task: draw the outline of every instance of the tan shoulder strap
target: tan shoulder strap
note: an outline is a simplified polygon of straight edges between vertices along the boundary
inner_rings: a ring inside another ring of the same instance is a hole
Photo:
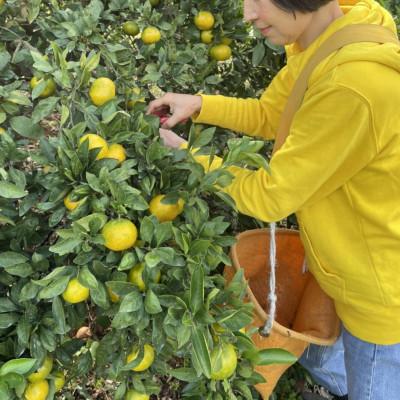
[[[395,34],[390,30],[382,26],[367,24],[348,25],[336,32],[324,42],[310,59],[300,74],[293,88],[281,117],[279,126],[275,141],[273,152],[274,153],[282,146],[289,133],[292,121],[303,100],[303,98],[308,86],[308,81],[310,76],[317,65],[330,54],[346,45],[358,42],[368,42],[385,43],[389,42],[397,44],[400,44],[399,40]]]

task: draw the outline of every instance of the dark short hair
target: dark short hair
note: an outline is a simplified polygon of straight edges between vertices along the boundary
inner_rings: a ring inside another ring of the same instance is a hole
[[[280,8],[286,11],[291,12],[296,12],[296,11],[305,13],[309,12],[313,12],[317,10],[321,7],[332,1],[333,0],[273,0],[271,1]]]

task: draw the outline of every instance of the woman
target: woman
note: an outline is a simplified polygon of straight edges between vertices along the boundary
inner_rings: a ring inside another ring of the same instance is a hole
[[[235,168],[230,169],[236,179],[224,190],[236,200],[239,211],[267,222],[277,221],[296,211],[309,268],[325,292],[334,299],[337,313],[343,324],[341,340],[331,348],[309,347],[301,361],[321,383],[337,396],[348,395],[350,400],[397,400],[400,396],[400,273],[400,120],[397,113],[400,108],[400,51],[398,46],[390,43],[380,44],[363,42],[348,45],[333,53],[317,66],[309,81],[309,87],[292,123],[289,135],[283,145],[273,156],[270,163],[271,173]],[[335,32],[350,24],[370,24],[383,26],[396,33],[395,24],[390,14],[374,0],[345,1],[331,0],[244,0],[244,15],[271,43],[286,46],[287,64],[277,75],[259,99],[238,99],[221,96],[168,94],[150,103],[148,113],[154,113],[168,105],[172,114],[162,127],[169,128],[191,116],[195,122],[216,125],[266,139],[274,138],[287,98],[301,70],[323,41]],[[173,147],[179,147],[185,141],[170,131],[160,130],[165,143]]]

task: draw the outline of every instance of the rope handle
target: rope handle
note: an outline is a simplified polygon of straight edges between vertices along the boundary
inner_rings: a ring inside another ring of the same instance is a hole
[[[261,336],[269,336],[275,319],[276,313],[276,305],[277,301],[276,288],[276,223],[274,222],[270,224],[270,244],[269,249],[270,267],[269,290],[268,300],[269,304],[269,311],[267,319],[264,326],[259,331]]]

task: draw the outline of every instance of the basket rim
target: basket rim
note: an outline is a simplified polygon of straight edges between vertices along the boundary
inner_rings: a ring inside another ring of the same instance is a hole
[[[340,321],[338,317],[335,328],[332,336],[324,339],[314,335],[312,331],[299,332],[286,327],[282,325],[277,321],[273,321],[273,325],[272,330],[286,337],[289,337],[313,344],[329,346],[335,343],[340,333]],[[269,235],[271,229],[267,228],[259,228],[257,229],[247,230],[236,235],[236,243],[231,248],[230,254],[232,261],[232,267],[234,267],[236,271],[243,269],[240,265],[238,256],[236,250],[239,240],[242,238],[250,236]],[[268,315],[261,306],[249,285],[243,274],[243,279],[246,283],[246,291],[255,308],[254,310],[258,317],[264,322],[268,319]],[[300,232],[299,231],[285,228],[276,228],[276,234],[285,234],[299,236]]]

